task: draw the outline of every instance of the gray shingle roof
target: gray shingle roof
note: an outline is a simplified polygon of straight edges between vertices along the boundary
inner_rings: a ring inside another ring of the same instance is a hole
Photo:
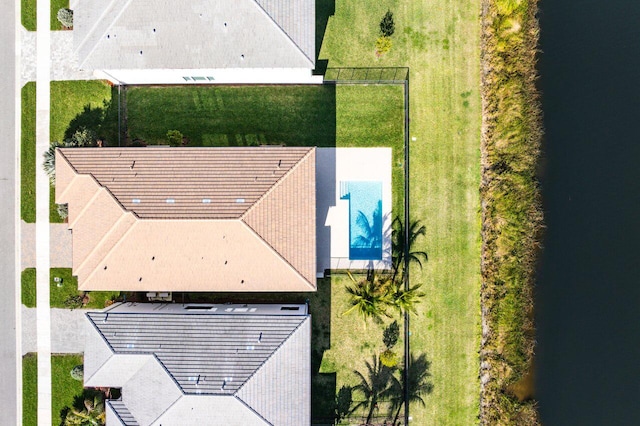
[[[148,361],[122,385],[124,399],[111,407],[126,425],[133,419],[143,424],[148,424],[161,416],[171,419],[170,408],[182,409],[177,402],[184,396],[237,398],[243,404],[236,404],[237,410],[245,407],[270,424],[295,426],[308,423],[310,414],[310,319],[303,305],[304,311],[279,311],[275,309],[262,313],[258,311],[262,305],[218,305],[215,310],[187,310],[181,305],[142,304],[134,306],[118,305],[111,311],[87,313],[87,317],[94,331],[93,335],[99,335],[108,345],[114,356],[137,355],[149,355]],[[92,359],[96,340],[89,337],[85,358]],[[114,369],[125,368],[126,362],[118,365],[106,359],[102,368]],[[84,380],[98,386],[90,376]],[[152,395],[146,391],[152,388],[156,390]]]
[[[195,69],[228,68],[313,68],[315,60],[315,0],[193,0],[183,3],[166,0],[82,0],[74,11],[74,38],[82,69]]]
[[[139,426],[139,424],[136,420],[131,414],[129,410],[126,406],[122,400],[108,400],[107,403],[116,415],[121,423],[122,425],[131,426]]]

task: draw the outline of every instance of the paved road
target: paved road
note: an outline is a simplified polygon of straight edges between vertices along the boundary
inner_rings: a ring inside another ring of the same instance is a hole
[[[1,291],[0,308],[0,411],[2,415],[2,423],[8,425],[18,424],[17,403],[17,379],[16,364],[17,360],[16,333],[16,256],[15,248],[16,234],[16,219],[17,211],[15,178],[16,166],[16,131],[15,126],[16,94],[15,51],[16,41],[15,30],[16,4],[15,0],[0,0],[5,21],[0,27],[0,106],[0,171],[0,286]]]

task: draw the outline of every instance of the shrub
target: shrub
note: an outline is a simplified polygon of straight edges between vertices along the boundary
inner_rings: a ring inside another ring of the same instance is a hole
[[[83,365],[77,365],[71,370],[70,374],[71,376],[74,380],[83,381],[83,377],[84,373],[83,369]]]
[[[66,204],[57,204],[57,212],[59,216],[62,220],[65,220],[68,216],[68,204],[64,203]]]
[[[397,321],[393,321],[383,332],[383,342],[386,348],[389,349],[393,348],[396,344],[398,340],[399,336],[399,326]]]
[[[398,362],[396,353],[390,349],[387,349],[381,353],[379,358],[381,363],[385,366],[389,368],[392,368],[396,366]]]
[[[390,38],[386,36],[383,35],[378,38],[376,42],[376,52],[377,56],[381,56],[386,53],[389,52],[392,46],[392,42]]]
[[[77,295],[70,295],[64,302],[64,304],[65,308],[69,309],[73,309],[82,307],[83,303],[83,296]]]
[[[57,142],[52,142],[48,150],[44,152],[43,157],[44,155],[43,167],[44,171],[48,176],[50,180],[51,185],[55,185],[55,149],[64,145]]]
[[[62,8],[58,10],[57,14],[57,18],[58,20],[64,27],[71,28],[73,27],[73,11],[70,9],[66,8]]]
[[[74,132],[71,138],[65,141],[65,145],[68,147],[82,147],[91,146],[95,144],[97,137],[94,131],[83,126]]]
[[[380,34],[385,37],[389,37],[393,35],[395,31],[395,26],[393,18],[393,14],[389,9],[384,16],[380,23]]]
[[[169,130],[167,133],[167,137],[168,141],[171,146],[177,146],[181,145],[183,140],[183,136],[181,132],[177,130]]]

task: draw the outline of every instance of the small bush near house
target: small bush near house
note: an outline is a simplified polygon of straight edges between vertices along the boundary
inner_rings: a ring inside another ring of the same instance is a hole
[[[57,208],[57,212],[59,216],[62,220],[65,220],[68,216],[68,204],[56,204]]]
[[[73,11],[70,9],[66,8],[62,8],[58,10],[57,14],[57,18],[60,23],[65,27],[68,28],[72,28],[73,26]]]
[[[177,146],[181,145],[183,140],[183,136],[181,132],[177,130],[169,130],[167,133],[167,139],[170,145],[173,146]]]
[[[83,365],[77,365],[72,369],[70,373],[71,377],[75,380],[81,381],[83,380],[84,372]]]

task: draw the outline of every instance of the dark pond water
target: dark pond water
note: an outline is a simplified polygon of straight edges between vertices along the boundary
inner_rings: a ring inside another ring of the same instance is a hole
[[[547,228],[537,288],[537,315],[538,335],[536,392],[544,425],[640,425],[640,0],[541,0],[540,7],[542,57],[540,67],[546,133],[543,184]]]

